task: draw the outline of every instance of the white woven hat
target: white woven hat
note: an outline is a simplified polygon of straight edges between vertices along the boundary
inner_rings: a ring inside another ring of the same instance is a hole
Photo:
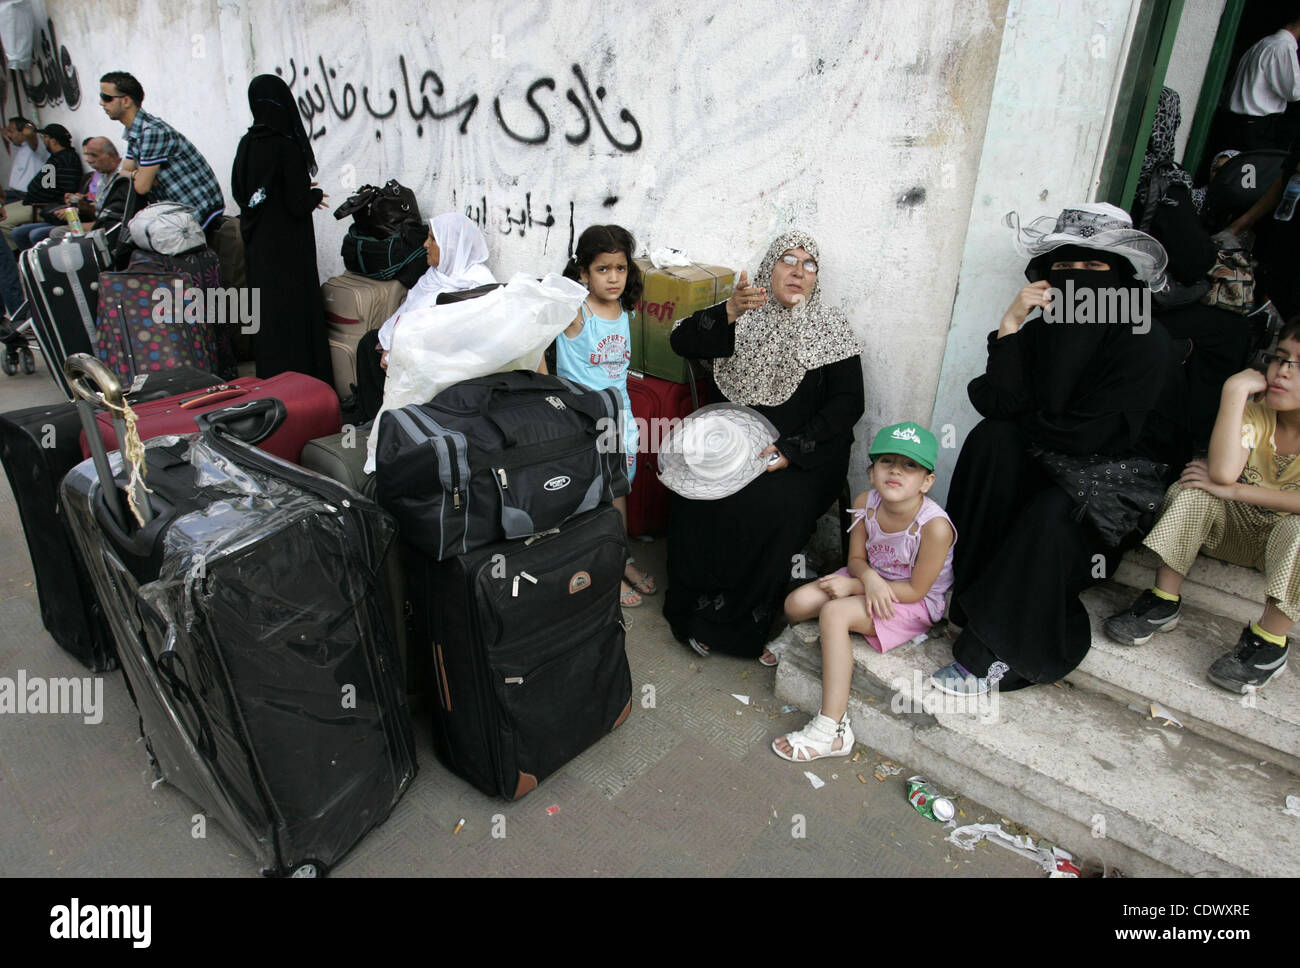
[[[1066,245],[1075,245],[1114,253],[1125,258],[1133,267],[1139,279],[1156,292],[1164,289],[1168,256],[1160,242],[1148,234],[1133,228],[1129,214],[1109,203],[1082,203],[1063,210],[1058,217],[1041,216],[1022,226],[1017,212],[1009,212],[1004,219],[1005,224],[1016,231],[1014,243],[1018,253],[1031,260]]]
[[[659,454],[659,478],[669,489],[686,498],[698,500],[715,500],[727,497],[741,490],[766,470],[768,465],[761,452],[778,439],[780,433],[768,419],[751,408],[729,403],[719,403],[703,407],[686,417],[661,443]]]

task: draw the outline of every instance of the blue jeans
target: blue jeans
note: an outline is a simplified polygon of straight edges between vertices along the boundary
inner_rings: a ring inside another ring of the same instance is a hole
[[[53,230],[55,226],[42,221],[16,226],[12,232],[12,239],[18,251],[22,251],[33,246],[38,242],[48,237]]]

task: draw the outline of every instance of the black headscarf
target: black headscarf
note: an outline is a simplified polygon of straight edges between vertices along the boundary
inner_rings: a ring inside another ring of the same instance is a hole
[[[297,105],[287,84],[279,76],[263,74],[256,77],[251,81],[248,92],[249,102],[254,121],[248,132],[253,137],[286,137],[295,142],[302,153],[307,170],[313,177],[317,172],[317,163]]]

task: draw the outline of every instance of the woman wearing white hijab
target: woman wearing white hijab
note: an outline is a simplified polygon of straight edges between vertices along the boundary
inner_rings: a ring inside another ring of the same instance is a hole
[[[394,329],[401,315],[436,303],[437,296],[442,292],[466,290],[493,283],[496,279],[484,264],[488,257],[487,245],[477,225],[462,214],[453,212],[440,215],[430,220],[430,232],[425,244],[429,268],[417,282],[399,308],[380,328],[378,340],[384,368]]]
[[[737,492],[719,500],[695,500],[673,495],[668,546],[668,585],[663,611],[676,637],[703,655],[712,650],[758,658],[781,608],[794,561],[810,537],[819,516],[836,500],[846,475],[854,426],[864,411],[864,391],[858,341],[842,311],[822,305],[818,246],[806,233],[789,230],[771,243],[751,287],[744,273],[730,300],[682,320],[671,335],[672,348],[682,356],[713,358],[717,392],[711,399],[749,406],[773,423],[780,436],[763,454],[776,453],[766,471]]]
[[[376,332],[366,334],[358,344],[357,357],[358,371],[357,400],[363,421],[372,419],[381,407],[388,355],[393,333],[401,316],[416,309],[435,304],[439,293],[471,289],[497,282],[485,263],[488,257],[487,245],[477,225],[459,213],[445,213],[430,220],[430,231],[425,243],[428,267],[397,310]]]

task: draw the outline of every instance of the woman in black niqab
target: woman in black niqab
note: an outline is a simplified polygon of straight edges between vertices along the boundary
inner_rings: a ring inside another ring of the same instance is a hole
[[[318,168],[295,101],[286,83],[275,75],[259,75],[249,85],[249,103],[255,122],[242,137],[232,169],[231,190],[240,209],[241,231],[245,246],[247,283],[255,297],[256,317],[255,356],[258,376],[264,378],[288,371],[301,372],[331,383],[332,369],[317,267],[313,215],[325,196],[310,178]]]

